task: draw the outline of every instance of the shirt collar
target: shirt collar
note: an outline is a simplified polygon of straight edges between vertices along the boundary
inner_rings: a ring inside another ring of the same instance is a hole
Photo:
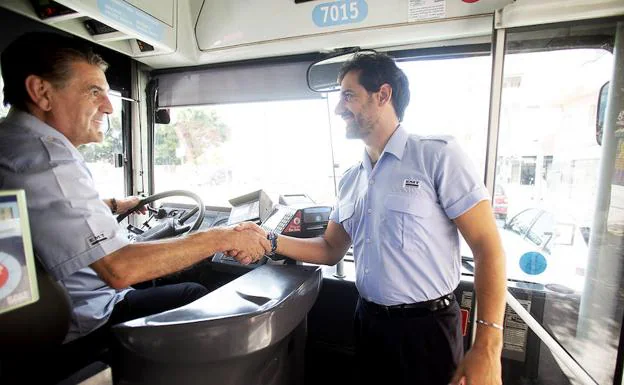
[[[380,160],[386,152],[394,155],[397,159],[401,160],[405,150],[405,146],[407,142],[409,136],[400,123],[399,125],[389,139],[380,157]],[[363,155],[363,159],[361,162],[361,167],[364,167],[370,170],[372,167],[369,156],[364,148]]]
[[[11,108],[6,117],[6,122],[25,128],[43,137],[52,137],[62,141],[64,143],[71,148],[76,149],[66,136],[51,126],[45,123],[33,115],[16,108]]]

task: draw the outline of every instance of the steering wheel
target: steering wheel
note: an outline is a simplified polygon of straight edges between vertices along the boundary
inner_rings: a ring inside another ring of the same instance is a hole
[[[128,224],[128,230],[132,233],[136,234],[134,241],[139,242],[172,237],[192,232],[200,227],[204,219],[204,215],[205,207],[201,199],[197,194],[184,190],[171,190],[149,196],[141,200],[136,206],[117,217],[117,223],[123,220],[140,207],[145,206],[150,214],[150,216],[139,228]],[[185,210],[181,209],[179,213],[172,217],[169,217],[166,210],[154,208],[148,205],[157,200],[173,196],[183,196],[188,197],[194,200],[196,204],[192,209]],[[197,218],[190,224],[184,224],[190,218],[198,212]],[[155,218],[155,223],[149,225],[151,220]]]

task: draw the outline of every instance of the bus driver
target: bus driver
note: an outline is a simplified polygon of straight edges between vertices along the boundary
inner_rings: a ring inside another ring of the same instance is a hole
[[[100,198],[85,162],[77,147],[84,144],[103,141],[101,122],[113,111],[108,95],[109,87],[105,75],[107,63],[79,40],[52,33],[29,33],[18,38],[8,46],[1,56],[2,76],[5,82],[4,101],[11,106],[9,114],[0,124],[0,189],[22,189],[26,191],[34,249],[45,269],[67,289],[73,307],[70,327],[65,343],[98,331],[103,333],[112,324],[160,312],[187,304],[206,294],[208,290],[195,282],[135,290],[130,286],[181,270],[217,252],[235,248],[242,250],[247,262],[260,258],[271,247],[261,231],[239,232],[224,228],[215,228],[174,239],[130,244],[123,229],[117,223],[109,208]],[[117,204],[117,212],[124,212],[137,202],[135,197],[126,200],[108,201],[109,205]]]

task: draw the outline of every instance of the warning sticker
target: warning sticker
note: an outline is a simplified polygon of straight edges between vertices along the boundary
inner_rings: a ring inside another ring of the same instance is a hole
[[[408,0],[408,22],[424,20],[446,18],[446,0]]]
[[[460,306],[463,308],[471,309],[472,307],[472,302],[473,292],[471,291],[464,291],[462,294],[461,302]]]
[[[527,339],[528,335],[528,325],[517,315],[518,314],[507,305],[505,314],[503,344],[503,357],[519,361],[525,361]],[[531,300],[518,300],[527,311],[530,311],[531,304]]]
[[[460,309],[462,320],[462,336],[466,336],[467,334],[469,315],[470,316],[469,310],[465,309]]]
[[[461,297],[461,303],[460,301],[461,310],[460,308],[461,313],[462,321],[461,319],[462,325],[462,335],[465,337],[468,333],[468,329],[470,322],[470,313],[472,309],[473,299],[473,291],[463,291]]]

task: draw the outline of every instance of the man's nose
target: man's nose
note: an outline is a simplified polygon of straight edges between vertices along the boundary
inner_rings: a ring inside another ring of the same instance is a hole
[[[340,100],[337,104],[335,108],[334,112],[336,115],[340,115],[345,111],[344,104],[342,99],[340,99]]]
[[[105,95],[104,98],[103,102],[100,107],[100,111],[107,114],[112,114],[114,110],[112,104],[108,95]]]

